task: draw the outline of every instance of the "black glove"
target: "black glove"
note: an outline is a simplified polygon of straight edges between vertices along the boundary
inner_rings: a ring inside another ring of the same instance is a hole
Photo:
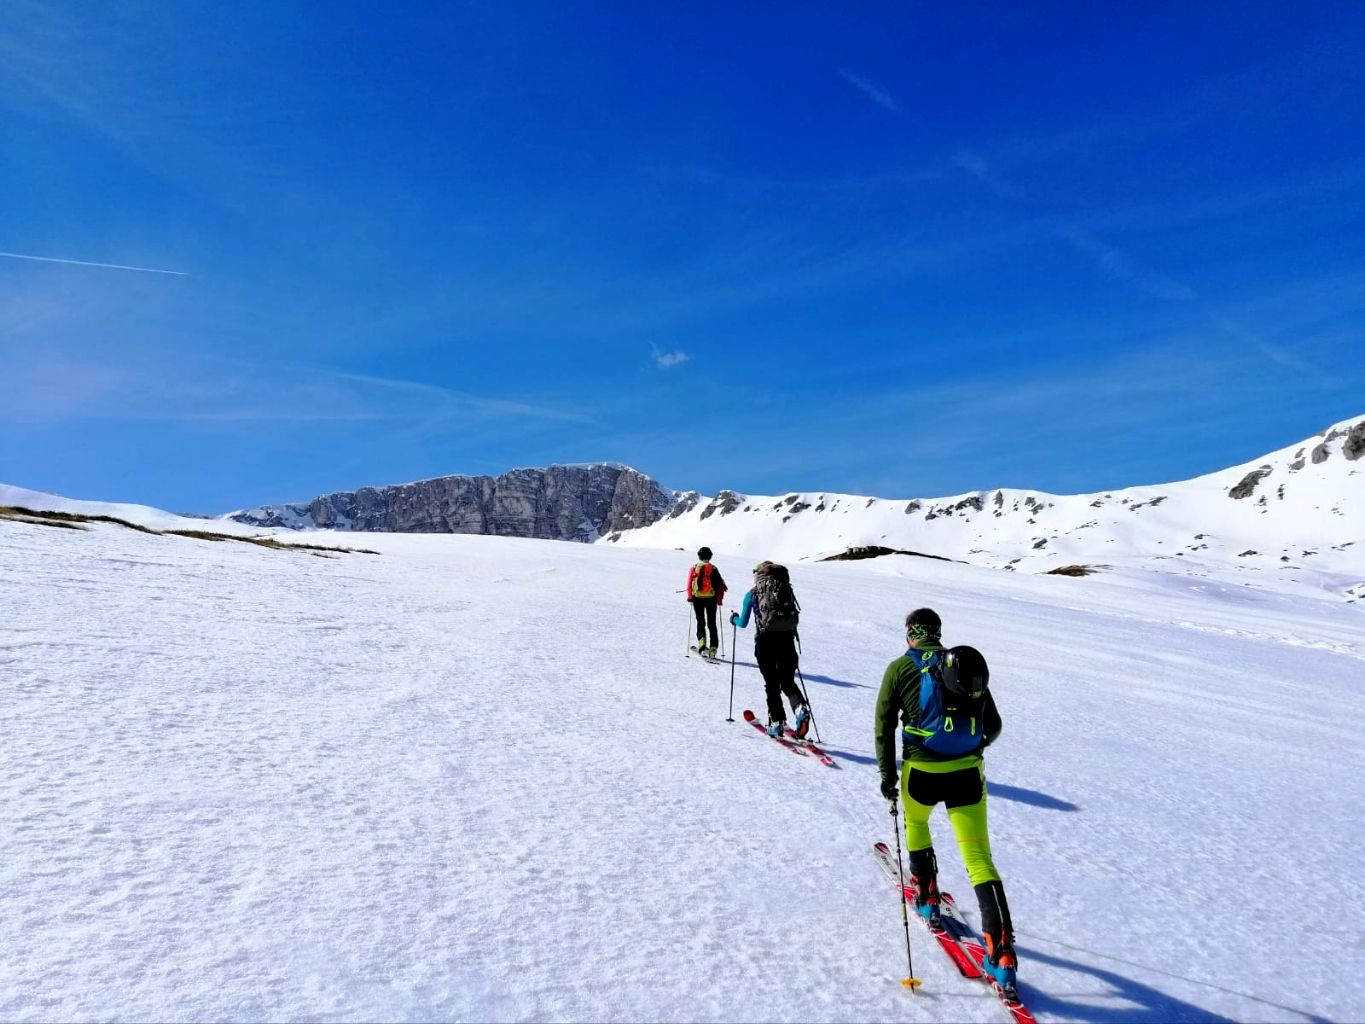
[[[729,618],[729,620],[732,625],[738,625],[738,612],[731,612]]]
[[[894,801],[897,797],[899,788],[898,779],[893,776],[882,778],[881,787],[881,792],[884,798],[890,801]]]

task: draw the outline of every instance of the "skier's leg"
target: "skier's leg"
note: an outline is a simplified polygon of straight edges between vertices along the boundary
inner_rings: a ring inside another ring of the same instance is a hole
[[[912,876],[922,876],[922,872],[916,872],[916,866],[922,867],[933,862],[932,837],[928,823],[938,796],[934,791],[934,777],[932,773],[913,770],[911,762],[905,762],[902,767],[901,789],[906,847],[910,860]]]
[[[992,860],[988,830],[986,796],[984,773],[980,768],[971,768],[947,773],[941,776],[945,806],[971,883],[975,886],[998,880],[1000,876]]]
[[[977,897],[992,976],[1006,988],[1013,986],[1017,963],[1013,947],[1013,929],[1004,887],[991,855],[987,821],[987,799],[984,770],[977,768],[950,773],[945,779],[948,813],[964,862]]]
[[[700,599],[694,598],[691,603],[696,620],[697,634],[697,647],[700,648],[705,644],[705,623],[703,603]]]
[[[974,886],[982,919],[982,929],[988,951],[994,961],[1003,961],[1003,967],[1017,967],[1013,946],[1013,931],[1011,918],[1003,884],[999,879]],[[1006,955],[1009,960],[1002,960]]]
[[[904,768],[903,788],[906,826],[906,838],[912,881],[916,889],[916,911],[934,928],[942,927],[937,882],[937,864],[928,823],[933,807],[943,799],[943,774],[917,769],[908,761]]]
[[[719,633],[717,623],[717,605],[714,598],[706,601],[706,617],[709,630],[710,647],[714,652],[719,646]]]
[[[798,663],[794,633],[778,633],[774,635],[775,654],[777,659],[777,671],[782,693],[786,696],[794,715],[805,702],[804,696],[794,680]]]
[[[910,852],[909,863],[912,883],[916,890],[915,909],[934,926],[940,925],[941,919],[938,908],[940,904],[939,891],[937,885],[937,865],[935,851],[931,848]]]
[[[781,699],[780,676],[776,658],[773,651],[772,634],[760,634],[755,639],[755,657],[764,680],[769,722],[784,721],[785,715]]]

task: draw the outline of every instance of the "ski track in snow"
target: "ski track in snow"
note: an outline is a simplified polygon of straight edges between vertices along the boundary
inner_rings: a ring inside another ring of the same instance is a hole
[[[796,566],[793,577],[805,611],[803,670],[835,772],[782,750],[738,720],[744,707],[765,713],[749,635],[739,634],[734,725],[725,723],[730,669],[683,658],[683,554],[492,538],[366,536],[384,554],[323,557],[94,527],[85,533],[0,521],[0,1017],[6,1020],[277,1019],[1004,1020],[1000,1005],[912,930],[922,994],[906,995],[900,911],[869,849],[892,835],[871,759],[871,713],[883,667],[900,652],[904,611],[928,603],[944,613],[950,642],[973,642],[987,654],[1006,732],[988,754],[993,842],[1018,925],[1023,993],[1040,1020],[1349,1020],[1364,993],[1360,979],[1365,892],[1354,855],[1361,839],[1363,622],[1359,609],[1295,594],[1192,593],[1151,574],[1120,579],[1031,577],[944,563]],[[972,896],[941,810],[933,820],[943,879],[975,921]],[[717,554],[739,597],[744,574]]]

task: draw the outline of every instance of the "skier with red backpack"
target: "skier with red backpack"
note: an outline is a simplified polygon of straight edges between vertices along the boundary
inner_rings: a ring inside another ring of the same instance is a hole
[[[980,908],[986,955],[980,967],[996,982],[1006,999],[1018,1000],[1012,923],[1002,881],[992,859],[987,824],[987,795],[982,752],[999,734],[1003,725],[988,686],[989,672],[983,656],[972,647],[943,648],[941,618],[931,609],[921,607],[906,616],[907,651],[886,668],[875,708],[875,747],[883,796],[895,806],[898,794],[905,813],[905,837],[913,885],[917,892],[915,910],[934,930],[942,930],[936,862],[928,820],[937,803],[944,804]],[[902,726],[903,766],[897,776],[895,733]]]
[[[709,547],[703,546],[696,552],[699,560],[689,571],[686,590],[687,600],[692,606],[696,618],[697,640],[696,650],[705,658],[712,659],[716,657],[719,645],[719,637],[717,623],[717,606],[722,605],[727,586],[719,570],[711,564],[713,553]],[[709,647],[707,643],[707,632],[709,628]]]
[[[800,608],[790,584],[789,572],[785,567],[765,560],[754,568],[754,587],[746,593],[740,613],[731,613],[730,622],[738,627],[747,627],[752,613],[756,624],[755,659],[764,679],[768,710],[768,735],[781,738],[785,725],[785,714],[781,698],[785,693],[795,715],[794,736],[804,740],[811,726],[811,711],[794,678],[798,669],[797,630]]]

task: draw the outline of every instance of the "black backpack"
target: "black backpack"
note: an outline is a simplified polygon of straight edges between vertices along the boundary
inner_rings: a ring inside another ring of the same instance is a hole
[[[754,596],[757,608],[757,624],[760,632],[795,632],[798,628],[800,608],[791,586],[788,570],[783,566],[771,563],[757,578],[754,588]]]

